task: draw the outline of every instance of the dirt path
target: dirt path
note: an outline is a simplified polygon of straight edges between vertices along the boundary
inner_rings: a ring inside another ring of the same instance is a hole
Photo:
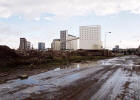
[[[25,80],[21,80],[19,79],[8,81],[8,82],[4,84],[0,84],[0,100],[140,100],[140,85],[139,87],[140,81],[140,58],[136,56],[128,56],[124,57],[117,57],[112,59],[97,61],[99,62],[91,62],[84,64],[76,64],[66,69],[62,69],[58,68],[54,70],[36,75],[32,76]]]

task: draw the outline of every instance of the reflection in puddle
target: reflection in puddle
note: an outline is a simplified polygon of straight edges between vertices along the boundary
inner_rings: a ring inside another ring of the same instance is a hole
[[[55,71],[60,71],[60,68],[56,68],[56,69],[53,70]]]
[[[8,82],[4,84],[0,84],[0,100],[8,100],[10,97],[10,100],[16,100],[23,99],[30,96],[33,93],[38,94],[42,91],[52,92],[54,91],[58,91],[58,88],[61,87],[65,86],[72,83],[73,82],[77,80],[87,76],[89,74],[94,72],[96,67],[98,69],[100,68],[94,66],[98,63],[96,62],[87,62],[85,63],[75,63],[71,65],[69,65],[65,67],[60,66],[60,67],[54,69],[44,73],[42,73],[28,77],[28,79],[22,80],[18,79],[9,81]],[[10,92],[14,93],[11,95],[8,93]],[[60,69],[63,68],[65,69]]]
[[[78,63],[77,65],[77,69],[80,69],[80,65]]]

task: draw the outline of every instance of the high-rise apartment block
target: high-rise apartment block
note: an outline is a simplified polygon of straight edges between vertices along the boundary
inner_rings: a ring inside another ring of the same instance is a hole
[[[20,38],[20,43],[19,50],[31,50],[32,49],[31,46],[31,42],[27,41],[26,38]]]
[[[19,50],[27,50],[27,40],[24,38],[20,38],[20,43]]]
[[[39,42],[38,45],[38,50],[45,50],[45,43],[43,42]]]
[[[97,50],[102,48],[101,37],[101,26],[99,25],[95,25],[91,26],[81,26],[80,29],[80,49],[93,50]]]
[[[67,48],[66,43],[68,36],[68,30],[62,30],[64,31],[60,31],[60,49],[62,50],[66,50]]]

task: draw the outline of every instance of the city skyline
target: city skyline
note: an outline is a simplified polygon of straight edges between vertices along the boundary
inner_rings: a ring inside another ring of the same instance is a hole
[[[0,100],[140,100],[140,34],[140,0],[0,0]]]
[[[51,47],[51,42],[52,42],[54,38],[59,38],[59,31],[62,30],[68,30],[70,34],[79,37],[79,27],[81,26],[94,25],[101,25],[102,27],[102,41],[104,45],[104,37],[105,33],[110,31],[113,33],[107,36],[107,48],[112,48],[116,45],[120,45],[120,48],[135,48],[139,46],[140,42],[140,29],[139,31],[140,21],[139,19],[140,15],[140,1],[136,0],[117,0],[119,1],[113,0],[102,0],[96,1],[92,0],[92,1],[88,0],[90,1],[81,0],[83,1],[75,0],[72,2],[60,0],[59,3],[55,0],[50,1],[48,0],[34,1],[30,0],[30,1],[26,0],[22,1],[13,0],[11,1],[4,0],[0,1],[0,13],[1,11],[0,20],[0,45],[7,45],[11,47],[12,48],[16,48],[16,50],[19,46],[19,39],[20,37],[24,37],[28,39],[32,44],[33,42],[34,47],[37,48],[37,43],[41,41],[46,43],[46,47]],[[53,6],[55,6],[55,9],[53,9]]]

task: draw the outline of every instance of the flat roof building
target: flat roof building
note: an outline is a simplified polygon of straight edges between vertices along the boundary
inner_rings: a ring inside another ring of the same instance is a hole
[[[20,43],[19,50],[27,50],[27,42],[26,38],[20,38]]]
[[[101,26],[99,25],[93,25],[91,26],[80,26],[80,49],[93,50],[97,50],[102,48],[101,37]]]
[[[66,42],[68,38],[68,30],[63,30],[61,31],[60,32],[60,49],[62,50],[66,50],[67,49]]]
[[[78,39],[80,39],[75,36],[68,34],[68,30],[62,30],[64,31],[60,31],[60,50],[77,50],[78,46],[78,40]]]
[[[51,42],[51,46],[52,50],[60,50],[60,39],[54,39],[52,43]]]
[[[75,37],[77,36],[73,36],[69,38],[66,43],[67,45],[67,49],[70,50],[77,50],[78,48],[78,44],[79,38]]]
[[[45,43],[43,42],[39,42],[38,45],[38,50],[45,50]]]
[[[31,46],[31,42],[27,41],[27,50],[31,50],[32,49]]]

